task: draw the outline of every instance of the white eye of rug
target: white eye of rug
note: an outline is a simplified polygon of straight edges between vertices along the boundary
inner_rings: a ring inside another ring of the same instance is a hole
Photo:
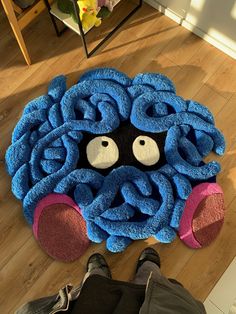
[[[147,136],[143,136],[141,135],[136,138],[133,143],[132,147],[133,153],[136,159],[141,163],[146,166],[151,166],[157,163],[160,157],[160,152],[157,143],[151,138]]]
[[[117,146],[113,139],[110,138],[106,136],[100,136],[91,140],[88,144],[86,148],[86,150],[87,158],[89,162],[94,168],[101,169],[105,169],[110,167],[116,163],[119,158],[119,151]]]

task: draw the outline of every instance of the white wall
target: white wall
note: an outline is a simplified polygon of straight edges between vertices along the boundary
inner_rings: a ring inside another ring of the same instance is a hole
[[[236,0],[145,0],[149,3],[185,27],[189,29],[229,55],[236,59]]]

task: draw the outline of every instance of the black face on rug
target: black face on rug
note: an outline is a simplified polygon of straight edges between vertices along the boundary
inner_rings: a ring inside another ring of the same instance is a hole
[[[106,175],[114,168],[124,165],[133,166],[143,171],[147,171],[156,170],[166,163],[164,148],[166,136],[167,132],[157,133],[145,132],[138,129],[128,122],[123,122],[116,130],[111,133],[102,135],[96,135],[88,133],[83,133],[83,138],[79,145],[80,151],[80,156],[78,164],[78,168],[92,168],[104,175]]]

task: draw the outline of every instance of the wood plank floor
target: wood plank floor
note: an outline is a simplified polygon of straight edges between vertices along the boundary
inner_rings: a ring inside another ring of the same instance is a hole
[[[96,251],[104,253],[111,267],[115,279],[128,280],[133,276],[135,262],[140,252],[145,246],[150,245],[159,251],[162,259],[163,273],[180,281],[199,299],[204,300],[210,291],[232,260],[236,253],[236,117],[235,109],[236,99],[236,61],[226,55],[159,13],[146,4],[102,50],[89,60],[85,60],[79,38],[69,30],[60,38],[56,38],[47,13],[43,13],[23,32],[33,63],[31,67],[26,66],[4,14],[0,15],[0,176],[0,313],[11,313],[21,304],[31,299],[55,292],[66,283],[78,284],[84,273],[87,259],[90,254]],[[9,145],[13,128],[20,116],[23,108],[29,100],[44,93],[51,77],[63,73],[68,76],[68,86],[75,82],[81,73],[89,68],[99,66],[113,66],[131,76],[144,71],[161,72],[170,77],[176,85],[178,94],[188,98],[192,98],[208,106],[215,116],[217,126],[224,132],[227,142],[227,151],[223,157],[209,156],[221,162],[222,168],[218,180],[224,190],[227,209],[225,222],[222,232],[215,242],[207,248],[195,251],[187,248],[177,239],[170,245],[159,244],[153,239],[137,241],[121,254],[113,254],[106,251],[104,245],[91,245],[86,254],[78,261],[68,264],[56,262],[42,252],[32,235],[31,229],[23,219],[21,205],[11,193],[11,181],[5,170],[4,157],[6,149]],[[91,41],[99,37],[98,33],[91,36]]]

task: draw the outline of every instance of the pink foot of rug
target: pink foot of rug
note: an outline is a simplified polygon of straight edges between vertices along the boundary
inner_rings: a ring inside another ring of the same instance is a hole
[[[183,215],[181,219],[179,233],[180,239],[188,246],[192,248],[199,248],[204,247],[208,245],[216,238],[220,231],[223,224],[224,218],[224,201],[222,189],[220,187],[217,183],[203,183],[194,187],[192,192],[187,200]]]
[[[37,205],[34,216],[33,232],[40,245],[46,253],[55,259],[67,262],[74,261],[84,254],[88,247],[90,242],[87,236],[86,228],[86,224],[82,216],[79,208],[69,196],[61,194],[50,194],[42,199]]]

